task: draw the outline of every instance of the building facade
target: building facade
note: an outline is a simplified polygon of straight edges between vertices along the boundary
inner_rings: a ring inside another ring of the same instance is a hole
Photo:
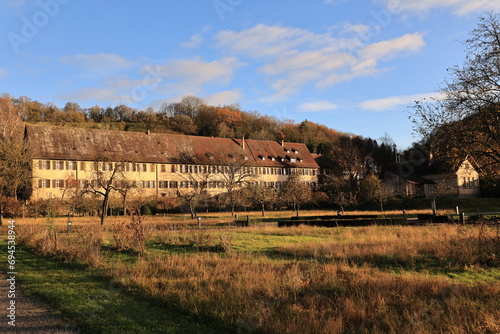
[[[437,196],[440,197],[456,197],[460,198],[469,197],[478,197],[480,194],[479,174],[474,167],[470,159],[466,158],[458,166],[453,166],[446,162],[433,160],[424,160],[407,162],[396,164],[388,171],[384,175],[385,180],[393,189],[398,196],[406,198],[419,197],[423,197],[428,198]]]
[[[84,189],[100,189],[109,179],[116,184],[116,189],[127,189],[131,195],[136,194],[147,196],[175,196],[184,192],[202,189],[212,196],[225,192],[230,188],[241,187],[251,183],[280,189],[292,174],[299,174],[301,181],[313,187],[317,185],[319,167],[305,144],[255,140],[205,137],[170,134],[129,132],[58,126],[25,125],[25,139],[30,143],[33,154],[33,180],[32,199],[69,198],[76,191]]]

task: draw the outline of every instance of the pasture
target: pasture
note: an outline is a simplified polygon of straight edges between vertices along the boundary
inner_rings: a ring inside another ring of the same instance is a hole
[[[183,215],[160,217],[110,217],[103,227],[93,218],[72,218],[72,233],[67,233],[67,218],[19,219],[16,224],[17,240],[22,246],[18,254],[20,265],[19,276],[27,290],[42,297],[66,317],[77,323],[81,332],[124,333],[133,332],[186,333],[500,333],[500,238],[498,226],[474,225],[373,226],[332,228],[305,226],[279,228],[271,220],[244,227],[232,226],[230,214],[201,215],[203,230],[197,230],[197,222]],[[268,214],[278,219],[293,216],[291,212],[273,212]],[[258,221],[259,213],[243,213],[250,216],[250,221]],[[308,215],[329,214],[308,211]]]

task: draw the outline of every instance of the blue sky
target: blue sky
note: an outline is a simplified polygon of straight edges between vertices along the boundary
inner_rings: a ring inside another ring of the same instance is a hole
[[[432,96],[446,76],[446,69],[464,61],[462,42],[477,24],[479,16],[488,11],[500,11],[500,0],[280,0],[274,1],[252,0],[208,0],[204,1],[128,0],[114,1],[98,0],[3,0],[0,5],[0,91],[16,96],[26,96],[44,103],[51,102],[62,108],[67,101],[78,102],[83,108],[98,105],[102,107],[124,104],[140,109],[152,107],[158,110],[163,103],[178,101],[185,95],[196,95],[215,105],[239,103],[243,110],[252,111],[298,122],[307,119],[343,132],[349,132],[377,139],[388,133],[401,148],[405,148],[418,138],[413,137],[408,107],[414,100]]]

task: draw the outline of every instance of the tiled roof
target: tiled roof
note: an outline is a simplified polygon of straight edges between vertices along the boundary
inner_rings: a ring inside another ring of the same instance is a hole
[[[103,156],[115,161],[127,161],[153,163],[183,163],[206,164],[223,164],[228,160],[247,160],[249,165],[272,167],[292,167],[317,168],[318,166],[305,144],[293,143],[284,143],[284,147],[279,142],[269,141],[250,140],[193,136],[171,134],[100,130],[96,129],[26,124],[25,134],[33,149],[34,158],[56,160],[84,160],[91,161]]]
[[[245,150],[248,150],[252,156],[257,166],[280,167],[285,167],[296,168],[300,167],[307,168],[318,168],[318,166],[312,155],[305,144],[299,143],[282,142],[281,144],[275,141],[253,140],[245,139]],[[243,139],[239,140],[235,140],[242,146]]]

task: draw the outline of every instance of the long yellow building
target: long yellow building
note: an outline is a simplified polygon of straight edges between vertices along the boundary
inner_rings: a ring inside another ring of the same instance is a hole
[[[292,174],[299,174],[301,181],[314,187],[317,183],[319,167],[305,144],[257,140],[220,138],[153,133],[145,133],[43,125],[26,125],[25,137],[30,143],[33,153],[33,186],[32,199],[67,198],[73,189],[82,189],[91,186],[98,188],[100,183],[114,176],[113,182],[126,182],[134,192],[149,196],[171,196],[188,189],[203,189],[212,195],[222,193],[232,186],[240,187],[252,183],[280,189]]]

